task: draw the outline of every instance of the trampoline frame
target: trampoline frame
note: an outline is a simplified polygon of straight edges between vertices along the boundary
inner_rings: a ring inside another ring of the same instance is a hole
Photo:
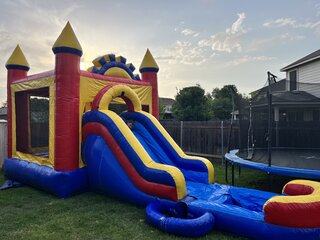
[[[227,182],[228,180],[228,163],[231,163],[232,169],[232,185],[234,185],[234,165],[238,165],[238,166],[261,171],[265,172],[269,174],[273,174],[291,177],[303,178],[308,179],[316,180],[320,181],[320,170],[310,169],[299,168],[285,167],[274,165],[270,165],[253,161],[247,160],[244,159],[238,156],[237,154],[239,150],[235,149],[236,150],[231,150],[230,152],[225,154],[225,163],[226,174],[225,172],[226,180]]]
[[[266,146],[265,150],[267,150],[267,163],[263,163],[258,161],[251,160],[246,160],[237,155],[239,151],[238,149],[232,150],[230,148],[230,135],[228,141],[228,152],[224,155],[225,163],[225,178],[228,183],[228,165],[230,162],[232,169],[232,185],[234,185],[234,166],[237,165],[239,166],[239,176],[241,169],[240,167],[244,167],[265,172],[269,174],[283,175],[284,176],[302,178],[320,181],[320,169],[305,168],[298,165],[296,168],[291,165],[290,167],[278,165],[276,164],[272,164],[272,151],[276,149],[287,149],[287,146],[281,147],[279,148],[278,143],[276,147],[273,146],[272,133],[272,124],[273,120],[272,109],[272,99],[273,97],[271,89],[271,85],[276,82],[277,76],[267,71],[268,78],[267,79],[266,93],[267,107],[267,131],[265,134]],[[248,137],[247,145],[247,149],[258,150],[257,145],[256,147],[253,139],[252,124],[252,103],[250,100],[249,107],[249,125],[247,139]],[[234,106],[233,92],[231,93],[232,97],[232,102]],[[298,149],[303,150],[304,148],[299,148],[294,147],[294,149]],[[230,134],[232,130],[232,123],[231,121]],[[250,133],[251,135],[251,147],[250,144]]]

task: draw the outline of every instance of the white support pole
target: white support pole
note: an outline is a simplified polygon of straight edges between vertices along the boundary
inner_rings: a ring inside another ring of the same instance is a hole
[[[276,106],[274,108],[274,120],[276,125],[275,127],[276,129],[275,128],[276,132],[276,147],[280,146],[279,145],[279,108],[280,107]]]
[[[180,148],[183,149],[183,121],[180,121]]]
[[[224,123],[225,122],[221,121],[221,163],[223,166],[224,162]]]
[[[279,108],[280,107],[276,106],[274,108],[274,120],[275,122],[279,122]]]
[[[6,157],[7,159],[7,121],[3,120],[0,120],[0,169],[2,168],[3,162]]]

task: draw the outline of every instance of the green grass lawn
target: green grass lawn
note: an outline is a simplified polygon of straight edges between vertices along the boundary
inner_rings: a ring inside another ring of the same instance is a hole
[[[90,192],[78,195],[68,199],[61,199],[41,191],[28,187],[23,187],[0,191],[0,239],[12,239],[16,240],[21,239],[39,239],[43,240],[48,239],[124,239],[184,239],[164,233],[148,225],[145,219],[145,209],[141,208],[101,195]],[[236,185],[267,190],[280,191],[282,186],[288,179],[273,176],[271,180],[263,173],[242,169],[241,176],[236,175]],[[208,235],[199,239],[243,239],[236,236],[214,230]],[[216,182],[224,183],[224,167],[219,164],[215,164],[216,178]],[[0,186],[4,181],[4,175],[0,170]],[[273,182],[272,187],[267,183]]]

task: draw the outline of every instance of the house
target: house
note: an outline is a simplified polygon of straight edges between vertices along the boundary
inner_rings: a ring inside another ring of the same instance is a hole
[[[233,120],[239,120],[239,110],[234,110],[236,111],[232,111],[231,114]]]
[[[304,91],[309,93],[317,97],[320,97],[320,86],[319,88],[320,82],[320,49],[296,61],[281,69],[281,71],[286,72],[286,78],[288,81],[286,88],[289,91]]]
[[[5,120],[7,120],[7,107],[1,107],[0,110],[0,119]]]
[[[269,89],[272,96],[272,106],[275,121],[320,121],[320,108],[320,49],[296,61],[281,69],[281,71],[286,72],[286,78],[279,81],[276,81],[271,84]],[[268,85],[251,93],[252,97],[252,108],[256,110],[260,109],[264,109],[268,106],[267,99],[267,95]],[[262,119],[266,117],[266,110],[258,118]]]
[[[274,79],[264,87],[251,93],[252,99],[250,108],[246,108],[248,119],[252,120],[252,124],[248,123],[254,135],[254,145],[257,147],[266,147],[268,136],[268,128],[272,137],[272,146],[285,148],[289,147],[302,148],[319,148],[320,140],[320,49],[296,61],[281,69],[281,71],[286,72],[286,78],[278,81]],[[272,125],[268,125],[269,109],[271,112]],[[268,99],[268,92],[270,92],[270,96]],[[271,104],[268,103],[271,98]]]
[[[172,106],[175,101],[175,100],[171,98],[167,98],[161,97],[159,99],[160,105],[161,103],[164,107],[164,114],[163,119],[173,119],[173,117]]]

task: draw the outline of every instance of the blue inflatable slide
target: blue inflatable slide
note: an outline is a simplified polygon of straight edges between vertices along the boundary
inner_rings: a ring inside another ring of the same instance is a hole
[[[305,207],[303,200],[291,206],[291,212],[294,205],[299,207],[298,213],[287,212],[286,216],[306,216],[310,221],[305,219],[301,225],[300,219],[290,220],[276,214],[285,212],[295,197],[256,190],[217,184],[213,182],[214,169],[211,163],[203,158],[187,156],[177,145],[156,119],[151,115],[143,111],[125,112],[120,116],[109,110],[92,110],[83,115],[83,133],[82,154],[87,167],[90,187],[95,190],[128,202],[144,206],[148,205],[147,210],[147,220],[153,225],[167,232],[185,236],[197,236],[205,234],[214,227],[220,230],[255,239],[319,239],[320,234],[319,223],[320,216],[313,217],[308,209],[301,215],[301,206]],[[310,184],[315,190],[320,186]],[[301,183],[292,183],[289,187]],[[294,195],[302,195],[307,193],[298,193]],[[308,185],[307,181],[301,184]]]

